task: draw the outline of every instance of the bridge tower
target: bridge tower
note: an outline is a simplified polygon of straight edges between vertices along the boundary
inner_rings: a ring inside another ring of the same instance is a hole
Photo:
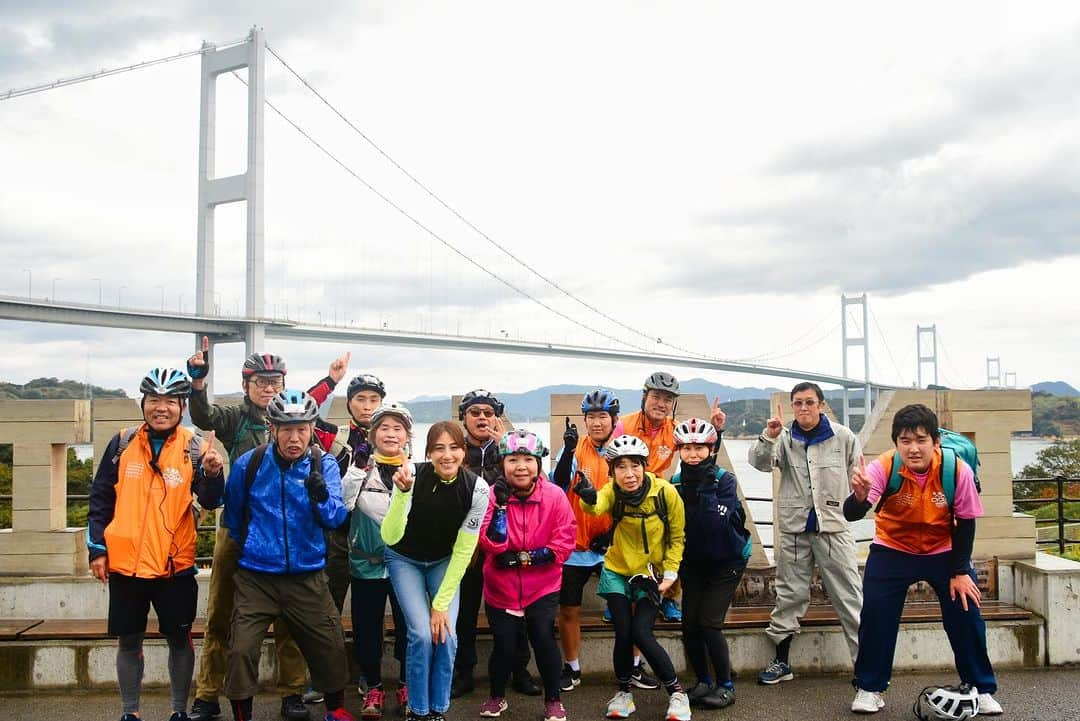
[[[844,425],[850,426],[851,415],[860,415],[864,422],[870,417],[872,403],[871,398],[872,390],[870,384],[870,359],[868,341],[868,314],[867,297],[865,293],[859,296],[849,297],[842,295],[841,300],[842,322],[842,376],[850,379],[848,357],[850,347],[862,347],[864,367],[863,403],[861,407],[852,407],[849,402],[849,390],[846,385],[843,389],[842,414]],[[855,335],[849,325],[848,314],[848,306],[862,306],[861,330],[859,335]]]
[[[928,326],[917,325],[917,383],[919,390],[926,387],[923,381],[923,371],[925,363],[933,367],[932,384],[938,385],[937,339],[936,324]],[[928,343],[923,341],[928,338]]]
[[[196,289],[196,313],[201,316],[215,315],[214,238],[214,215],[217,205],[246,201],[246,291],[244,316],[253,321],[264,317],[264,160],[265,40],[263,30],[252,27],[246,42],[219,50],[205,43],[201,59],[201,81]],[[244,174],[223,177],[215,177],[216,119],[216,83],[219,75],[243,68],[248,69],[247,88],[247,168]],[[247,354],[262,350],[265,339],[264,327],[255,321],[244,325],[243,338]]]
[[[1000,360],[1000,356],[987,356],[986,363],[987,378],[986,383],[986,388],[1002,388],[1002,376]]]

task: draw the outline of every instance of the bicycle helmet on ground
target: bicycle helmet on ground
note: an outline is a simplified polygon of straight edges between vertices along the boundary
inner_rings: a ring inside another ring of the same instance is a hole
[[[912,710],[916,717],[922,721],[962,721],[977,716],[979,711],[978,690],[967,684],[958,686],[932,686],[924,688],[917,698]]]

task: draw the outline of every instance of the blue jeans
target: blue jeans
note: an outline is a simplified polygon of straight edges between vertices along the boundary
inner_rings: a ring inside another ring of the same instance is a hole
[[[436,561],[418,561],[397,553],[387,547],[385,554],[390,579],[405,619],[408,643],[406,653],[405,679],[409,692],[409,708],[417,715],[425,715],[433,711],[445,714],[450,705],[450,690],[457,643],[455,628],[460,594],[456,592],[448,610],[449,635],[445,643],[433,644],[430,624],[430,603],[438,591],[449,564],[449,557]]]

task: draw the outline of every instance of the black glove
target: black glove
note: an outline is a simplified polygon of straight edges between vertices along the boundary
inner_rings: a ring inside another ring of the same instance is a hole
[[[571,454],[578,444],[579,437],[576,425],[571,423],[568,416],[566,418],[566,428],[563,437],[564,449],[568,449]]]
[[[189,358],[186,366],[189,377],[194,380],[205,378],[209,373],[209,358],[204,353],[205,364],[201,366],[192,365]]]
[[[495,565],[500,568],[510,568],[520,566],[520,561],[518,552],[508,550],[495,555]]]
[[[595,505],[597,501],[597,492],[584,472],[579,470],[577,473],[577,482],[572,489],[587,505]]]
[[[323,503],[328,499],[329,495],[327,487],[320,468],[316,467],[312,461],[312,467],[310,472],[304,483],[308,494],[312,502],[317,503]]]
[[[505,478],[500,477],[493,485],[493,492],[497,506],[504,507],[508,502],[511,495],[511,491]]]
[[[656,581],[651,575],[645,574],[637,574],[630,578],[629,583],[632,598],[637,595],[635,592],[640,592],[644,594],[644,599],[659,609],[662,603],[662,598]]]
[[[604,555],[612,543],[613,532],[613,528],[595,537],[589,542],[589,550],[595,553]]]

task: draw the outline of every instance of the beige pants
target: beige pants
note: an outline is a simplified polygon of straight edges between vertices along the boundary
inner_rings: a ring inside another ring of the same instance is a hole
[[[855,552],[855,541],[850,529],[836,533],[784,533],[779,535],[775,553],[777,566],[775,587],[776,601],[766,633],[775,645],[801,630],[799,619],[806,615],[810,600],[810,586],[814,565],[817,565],[827,594],[838,616],[848,644],[853,664],[858,652],[858,634],[862,601],[862,590]]]

